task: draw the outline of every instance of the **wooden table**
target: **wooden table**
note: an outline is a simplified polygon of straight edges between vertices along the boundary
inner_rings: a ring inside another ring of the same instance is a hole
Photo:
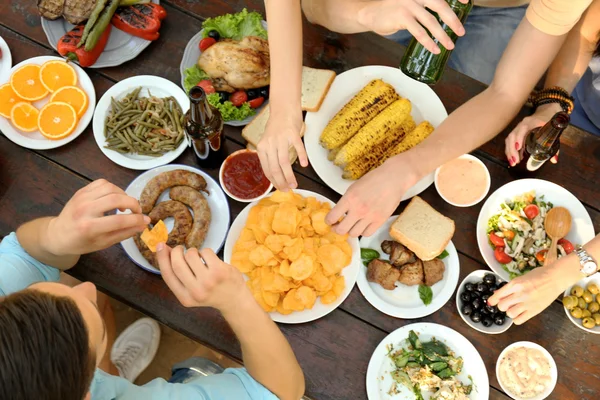
[[[91,125],[78,139],[62,148],[46,151],[31,151],[17,146],[2,136],[0,141],[0,234],[5,235],[32,218],[57,214],[75,191],[95,179],[105,178],[123,188],[140,173],[119,167],[103,156],[93,138]],[[320,320],[305,324],[280,326],[293,347],[306,375],[307,394],[314,399],[366,399],[365,376],[370,356],[377,345],[390,331],[417,321],[396,319],[380,313],[367,302],[356,287],[346,301],[336,310]],[[466,336],[480,352],[486,364],[491,386],[490,399],[507,399],[496,379],[495,366],[498,355],[507,345],[519,340],[532,340],[542,345],[552,353],[559,367],[558,385],[550,398],[564,400],[593,399],[600,389],[600,339],[575,327],[566,317],[558,300],[539,316],[522,326],[514,326],[502,335],[485,335],[470,328],[460,319],[453,297],[440,311],[420,320],[446,325]],[[188,336],[236,359],[242,359],[239,343],[219,313],[211,309],[186,309],[179,304],[159,276],[148,273],[134,265],[118,245],[85,257],[69,272],[79,279],[94,282],[100,290]],[[163,3],[169,14],[161,31],[161,38],[134,60],[119,67],[87,70],[95,86],[98,100],[116,81],[135,75],[161,75],[179,84],[179,63],[186,43],[200,29],[203,18],[241,10],[244,6],[264,12],[262,1],[186,0],[168,0]],[[404,48],[374,34],[340,35],[304,23],[305,65],[335,69],[338,73],[364,65],[399,65]],[[593,219],[596,230],[600,230],[600,201],[597,173],[600,169],[600,139],[572,127],[564,136],[560,164],[542,171],[538,177],[558,183],[575,194],[585,205]],[[10,45],[14,64],[35,56],[55,54],[43,33],[34,1],[4,2],[0,5],[0,34]],[[480,206],[459,210],[442,201],[432,186],[421,196],[438,210],[456,221],[456,233],[453,240],[459,252],[462,279],[473,270],[486,268],[476,244],[475,228]],[[484,89],[484,85],[448,69],[440,83],[434,89],[450,112]],[[474,153],[488,166],[492,177],[492,191],[511,180],[503,154],[503,141],[506,131]],[[300,188],[318,192],[337,202],[340,196],[322,183],[311,167],[303,168],[295,166]],[[238,128],[226,127],[228,152],[245,147]],[[189,150],[174,162],[192,165],[196,164]],[[230,200],[232,218],[236,217],[245,205]],[[218,170],[206,170],[214,178]]]

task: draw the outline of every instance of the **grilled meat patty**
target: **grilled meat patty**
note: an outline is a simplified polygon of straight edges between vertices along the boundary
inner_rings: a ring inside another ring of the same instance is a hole
[[[381,243],[381,247],[384,252],[390,256],[390,261],[394,266],[399,267],[409,263],[414,263],[416,260],[414,253],[401,244],[395,241],[391,240],[387,240]]]
[[[402,283],[409,286],[423,284],[424,280],[423,262],[418,258],[416,262],[404,265],[400,270],[400,276],[398,280]]]
[[[86,20],[90,17],[92,11],[96,4],[97,0],[65,0],[64,2],[63,17],[70,23],[76,25]]]
[[[428,286],[432,286],[436,283],[442,280],[444,275],[445,267],[444,262],[437,258],[432,260],[423,262],[424,277],[424,283]]]
[[[367,280],[371,282],[377,283],[385,289],[390,290],[394,290],[396,287],[395,283],[398,279],[400,275],[400,271],[396,268],[390,264],[382,260],[375,259],[368,263],[367,270]]]
[[[52,20],[58,19],[62,16],[64,7],[65,0],[38,0],[37,3],[38,10],[41,16],[47,19]]]

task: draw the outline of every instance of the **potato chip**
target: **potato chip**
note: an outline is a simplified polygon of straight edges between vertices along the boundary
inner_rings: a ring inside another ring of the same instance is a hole
[[[295,199],[293,191],[281,192],[283,191],[276,191],[268,198],[271,202],[278,203],[291,203],[293,204]]]
[[[296,296],[297,292],[297,289],[291,289],[286,295],[283,300],[282,306],[285,309],[293,311],[303,311],[305,308],[304,303]]]
[[[249,251],[240,251],[232,254],[231,261],[231,265],[237,268],[240,272],[248,274],[256,267],[249,259]]]
[[[333,291],[337,297],[341,296],[346,286],[345,283],[345,278],[342,276],[338,276],[333,286]]]
[[[265,245],[260,245],[255,248],[249,253],[249,259],[254,265],[259,266],[266,266],[270,260],[274,258],[273,254]]]
[[[280,295],[280,300],[278,304],[277,303],[276,311],[283,315],[288,315],[292,313],[292,310],[285,309],[283,305],[283,297],[282,299]]]
[[[315,263],[313,259],[308,255],[302,254],[296,261],[292,262],[289,269],[291,274],[292,278],[298,281],[301,281],[311,276],[315,267]]]
[[[281,235],[273,234],[266,237],[264,243],[273,253],[277,254],[283,251],[284,244],[291,240],[290,236],[286,235]]]
[[[312,287],[315,291],[320,292],[326,292],[332,290],[333,286],[332,282],[326,277],[320,269],[319,269],[308,278],[303,281],[304,285]]]
[[[284,277],[280,273],[271,272],[273,273],[263,275],[261,280],[262,288],[266,291],[274,292],[279,293],[286,292],[291,289],[290,282]]]
[[[263,230],[258,224],[254,224],[256,225],[250,225],[249,227],[253,233],[256,239],[256,243],[264,244],[265,240],[268,235],[268,233]]]
[[[258,205],[262,206],[267,207],[274,205],[275,205],[279,204],[271,200],[271,198],[264,198],[259,201]]]
[[[333,244],[325,244],[317,250],[318,261],[322,264],[325,276],[330,276],[339,273],[343,268],[349,264],[349,257],[337,246]]]
[[[330,232],[331,228],[325,221],[325,218],[328,212],[325,210],[321,209],[316,211],[311,214],[311,220],[312,226],[315,232],[320,235],[324,235]]]
[[[259,216],[261,211],[264,207],[260,205],[256,205],[250,209],[246,223],[246,227],[250,227],[252,225],[258,225],[260,221],[260,220]]]
[[[287,278],[291,278],[290,265],[289,261],[288,260],[284,260],[280,263],[279,268],[279,272],[282,276]]]
[[[263,299],[266,304],[270,307],[276,308],[279,302],[280,294],[278,293],[266,291],[263,290],[261,293],[262,293]]]
[[[344,241],[338,242],[336,242],[336,246],[338,246],[346,255],[349,258],[350,262],[352,257],[353,251],[351,246],[345,239]]]
[[[277,233],[285,235],[295,235],[299,222],[301,217],[297,208],[293,205],[289,203],[280,203],[274,214],[274,218],[272,222],[272,230]]]
[[[304,307],[309,309],[313,307],[316,301],[316,294],[314,290],[307,286],[300,286],[296,291],[295,297],[300,300]]]
[[[156,246],[160,243],[166,243],[168,239],[168,231],[166,226],[162,220],[159,220],[154,226],[151,230],[145,229],[141,235],[141,239],[154,254],[156,251]]]
[[[238,241],[242,241],[243,242],[255,240],[255,237],[253,233],[249,228],[245,227],[242,230],[238,239]]]
[[[272,227],[273,222],[275,213],[279,206],[277,205],[273,205],[268,207],[264,207],[259,214],[259,226],[265,233],[270,234],[274,234]]]
[[[238,240],[234,246],[233,251],[234,252],[250,251],[255,248],[259,244],[254,240],[248,241],[244,241]]]
[[[329,291],[324,295],[320,297],[321,303],[326,305],[329,304],[333,303],[336,299],[337,301],[337,297],[333,291]]]
[[[314,197],[310,197],[306,198],[306,209],[308,209],[312,212],[313,211],[315,211],[321,208],[321,203]]]
[[[304,241],[300,238],[295,238],[297,239],[292,239],[288,241],[283,249],[283,253],[285,253],[287,257],[286,258],[293,262],[297,260],[301,255],[303,251],[304,247]]]

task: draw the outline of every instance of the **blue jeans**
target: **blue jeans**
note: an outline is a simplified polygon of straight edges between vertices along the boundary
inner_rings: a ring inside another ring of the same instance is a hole
[[[448,66],[479,81],[489,85],[493,78],[498,63],[511,37],[524,16],[527,6],[504,8],[498,8],[474,6],[465,23],[466,34],[458,39],[449,61]],[[413,37],[408,31],[403,30],[387,37],[403,45],[407,45]]]

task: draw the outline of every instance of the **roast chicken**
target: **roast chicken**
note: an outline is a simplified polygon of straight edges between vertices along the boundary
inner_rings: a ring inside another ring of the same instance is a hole
[[[76,25],[88,19],[95,5],[98,0],[38,0],[37,5],[41,16],[47,19],[53,20],[58,18],[63,17],[70,23]]]
[[[224,39],[214,44],[204,51],[199,58],[198,66],[208,74],[213,81],[213,85],[217,91],[233,92],[239,90],[255,89],[269,85],[270,79],[270,62],[268,44],[267,40],[253,36],[248,36],[239,41]]]

